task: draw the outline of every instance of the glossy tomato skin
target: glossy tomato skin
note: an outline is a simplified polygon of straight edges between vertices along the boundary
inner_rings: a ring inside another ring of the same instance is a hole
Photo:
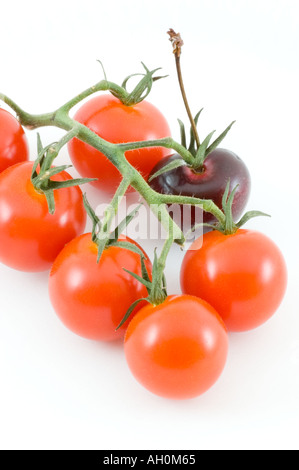
[[[42,194],[38,193],[33,186],[30,179],[33,166],[33,162],[24,162],[8,168],[0,176],[0,262],[17,270],[29,272],[39,272],[49,270],[53,262],[64,245],[84,231],[86,223],[86,213],[84,207],[81,189],[77,187],[59,189],[54,192],[56,210],[52,216],[49,212],[46,197]],[[72,178],[68,173],[64,172],[52,178],[58,181],[65,181]]]
[[[228,181],[230,181],[231,190],[238,186],[235,195],[232,210],[234,220],[237,220],[243,213],[249,199],[251,188],[251,179],[249,171],[244,162],[233,152],[227,149],[217,148],[206,157],[203,166],[203,171],[196,172],[186,164],[168,172],[164,173],[150,181],[151,187],[158,192],[164,194],[181,195],[203,199],[211,199],[222,210],[222,198],[226,188]],[[197,224],[202,222],[211,224],[216,222],[215,218],[211,213],[205,212],[198,213],[193,210],[192,221],[192,225]],[[180,155],[175,154],[161,160],[152,171],[152,175],[174,161],[182,159]]]
[[[110,247],[104,251],[98,264],[97,261],[97,245],[92,241],[91,234],[87,233],[72,240],[60,253],[54,263],[49,278],[49,294],[55,312],[65,326],[74,333],[87,339],[101,341],[113,341],[123,337],[128,324],[128,320],[116,331],[118,326],[129,308],[138,299],[147,297],[146,288],[123,269],[124,268],[141,276],[141,268],[140,255],[126,249],[118,247]],[[147,257],[145,261],[149,274],[152,268],[150,261]],[[121,237],[122,240],[128,241],[140,247],[137,243],[128,238]],[[132,315],[142,306],[141,302]]]
[[[254,329],[266,322],[276,311],[281,303],[285,294],[287,285],[287,269],[285,261],[281,252],[271,239],[259,232],[250,230],[241,229],[232,235],[225,235],[216,231],[205,234],[193,243],[186,254],[181,267],[181,284],[182,290],[185,294],[194,295],[204,299],[212,305],[222,317],[229,331],[241,332]]]
[[[133,106],[125,106],[116,98],[108,93],[93,98],[84,104],[75,114],[74,119],[85,125],[105,140],[112,143],[122,143],[158,139],[170,136],[170,129],[166,120],[159,110],[149,102],[143,101]],[[121,180],[121,175],[112,163],[99,151],[75,138],[68,143],[69,153],[73,164],[81,175],[85,177],[98,178],[98,180],[92,183],[96,187],[108,193],[114,193]],[[126,157],[131,164],[140,171],[143,176],[147,178],[153,167],[165,156],[169,154],[170,150],[160,147],[139,149],[126,152]]]
[[[15,117],[11,115],[8,111],[0,108],[0,173],[10,166],[11,166],[24,161],[28,161],[29,157],[29,147],[26,135],[22,127]]]
[[[170,296],[162,304],[155,306],[149,304],[137,313],[130,323],[126,332],[124,346],[126,359],[130,370],[137,381],[152,393],[165,398],[181,400],[194,398],[206,392],[219,378],[225,366],[228,352],[228,337],[225,325],[215,310],[204,301],[195,297],[184,295]]]

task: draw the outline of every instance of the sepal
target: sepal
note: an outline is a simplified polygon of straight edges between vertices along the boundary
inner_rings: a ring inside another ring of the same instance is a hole
[[[110,90],[110,92],[122,102],[126,106],[133,106],[144,100],[147,97],[151,90],[154,82],[162,78],[164,78],[167,76],[160,76],[156,77],[152,76],[161,68],[157,68],[151,71],[147,68],[143,62],[141,63],[145,70],[145,73],[138,73],[132,74],[126,77],[123,82],[121,87],[122,89],[120,93],[115,90]],[[131,77],[142,76],[142,78],[131,92],[127,92],[127,84]],[[125,91],[125,98],[123,91]]]

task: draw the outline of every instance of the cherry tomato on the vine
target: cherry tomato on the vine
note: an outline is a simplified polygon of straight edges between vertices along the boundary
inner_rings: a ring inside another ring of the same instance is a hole
[[[66,243],[83,232],[86,224],[86,217],[81,190],[78,186],[54,190],[55,206],[56,210],[52,216],[49,212],[45,195],[37,192],[31,181],[31,175],[33,166],[33,162],[23,162],[9,168],[0,175],[0,262],[10,267],[21,271],[34,272],[45,271],[51,268],[52,263]],[[72,178],[65,170],[52,178],[56,181],[65,181]]]
[[[91,234],[87,233],[72,240],[60,253],[54,263],[49,277],[49,293],[52,304],[57,315],[65,326],[70,330],[80,336],[91,340],[108,341],[116,340],[123,337],[128,323],[128,319],[118,330],[117,328],[128,310],[135,301],[141,298],[147,297],[147,290],[141,283],[123,269],[125,268],[141,277],[141,260],[139,254],[124,248],[111,245],[104,250],[98,263],[97,261],[98,247],[92,240]],[[119,240],[134,243],[146,255],[139,245],[127,237],[122,236]],[[145,261],[146,268],[150,273],[152,266],[150,260],[146,256]],[[142,306],[141,301],[133,312],[133,316]]]
[[[88,100],[76,113],[74,119],[88,127],[105,140],[112,143],[123,143],[158,139],[170,136],[170,128],[164,116],[154,105],[144,100],[134,106],[126,106],[117,98],[109,94],[104,94]],[[121,175],[115,167],[102,153],[86,143],[74,138],[68,144],[69,153],[73,164],[82,177],[98,178],[98,180],[92,183],[95,187],[112,194],[121,182]],[[155,148],[145,148],[128,151],[125,155],[127,159],[146,179],[155,165],[165,156],[169,154],[169,150],[161,147]]]
[[[29,147],[26,135],[22,127],[15,117],[11,115],[8,111],[0,108],[0,173],[12,165],[29,160]]]
[[[186,295],[170,296],[161,304],[156,306],[149,304],[140,310],[131,321],[126,332],[124,345],[126,358],[129,368],[136,380],[152,393],[166,398],[179,399],[195,398],[209,389],[219,378],[226,364],[228,349],[228,338],[226,328],[222,320],[213,307],[201,299]]]
[[[275,313],[282,301],[286,290],[287,282],[287,270],[285,261],[280,250],[270,238],[259,232],[250,230],[240,229],[235,234],[225,235],[217,231],[209,232],[195,241],[186,254],[181,267],[181,285],[183,293],[197,296],[204,299],[212,305],[222,317],[229,331],[244,331],[253,329],[264,323]]]

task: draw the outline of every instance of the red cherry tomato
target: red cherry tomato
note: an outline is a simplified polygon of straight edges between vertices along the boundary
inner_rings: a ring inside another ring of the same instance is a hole
[[[56,313],[64,325],[70,330],[80,336],[92,340],[111,341],[123,337],[128,323],[128,319],[116,332],[116,329],[132,304],[138,299],[147,297],[146,288],[122,268],[124,268],[141,276],[141,264],[140,255],[126,249],[112,246],[104,250],[98,264],[97,261],[97,246],[92,240],[91,234],[87,233],[73,240],[61,251],[53,265],[49,280],[49,292],[51,301]],[[145,264],[150,273],[152,267],[150,261],[146,257]],[[120,239],[133,243],[141,249],[137,243],[127,237]],[[142,306],[142,301],[133,312],[133,316]]]
[[[86,223],[86,214],[83,203],[82,193],[79,187],[64,188],[54,191],[56,211],[52,216],[49,212],[45,195],[37,192],[31,182],[32,162],[24,162],[10,167],[0,175],[0,262],[17,270],[32,272],[44,271],[49,269],[60,251],[70,240],[84,231]],[[72,178],[68,173],[63,172],[52,178],[56,181],[65,181]]]
[[[4,109],[0,109],[0,173],[10,166],[25,161],[29,160],[29,148],[26,135],[22,127],[14,116]]]
[[[75,115],[74,119],[85,125],[105,140],[112,143],[123,143],[164,138],[170,135],[170,130],[166,120],[159,110],[147,101],[143,101],[133,106],[125,106],[114,96],[104,94],[91,99],[80,108]],[[112,163],[99,151],[75,138],[68,145],[69,153],[73,164],[82,177],[98,178],[98,180],[92,183],[96,187],[109,193],[114,193],[121,180],[121,175]],[[145,148],[126,152],[126,157],[131,164],[140,171],[144,178],[148,177],[152,169],[162,158],[168,154],[170,150],[160,147],[155,148]]]
[[[225,326],[221,318],[213,308],[203,300],[190,296],[182,295],[168,297],[165,302],[157,306],[149,304],[137,313],[130,323],[125,336],[125,354],[128,365],[136,380],[152,393],[166,398],[179,399],[187,399],[197,397],[206,391],[218,380],[225,366],[228,350],[228,338]]]
[[[254,329],[268,320],[278,308],[285,294],[287,283],[287,268],[283,257],[280,251],[273,241],[263,234],[255,231],[241,229],[232,235],[225,235],[217,231],[209,232],[194,242],[186,254],[181,267],[181,285],[183,293],[197,296],[204,299],[212,305],[222,317],[229,331],[244,331]]]

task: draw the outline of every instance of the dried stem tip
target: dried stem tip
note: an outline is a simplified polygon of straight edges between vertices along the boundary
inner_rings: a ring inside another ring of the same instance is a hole
[[[173,53],[178,57],[180,57],[181,53],[181,49],[184,43],[180,35],[180,33],[174,33],[176,32],[172,29],[169,29],[168,33],[170,37],[169,41],[170,40],[173,46]]]

